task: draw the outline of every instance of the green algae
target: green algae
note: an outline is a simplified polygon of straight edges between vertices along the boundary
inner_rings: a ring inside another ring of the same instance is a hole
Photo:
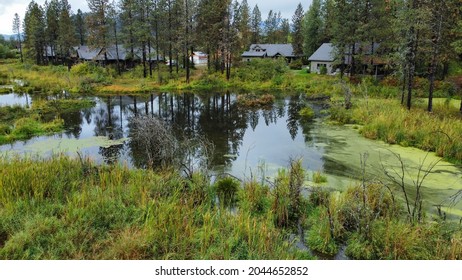
[[[450,197],[462,189],[462,170],[457,166],[444,160],[433,153],[429,153],[416,148],[387,144],[381,141],[366,139],[350,126],[335,126],[321,123],[313,132],[316,138],[325,138],[328,144],[325,148],[324,160],[325,160],[324,170],[328,175],[329,186],[338,189],[344,188],[336,184],[337,180],[332,181],[330,176],[334,175],[349,178],[361,179],[361,169],[360,156],[367,152],[366,171],[366,180],[376,179],[382,181],[393,187],[396,194],[402,194],[397,186],[393,186],[392,182],[385,176],[384,169],[390,171],[396,170],[400,172],[401,164],[395,155],[399,155],[405,167],[405,182],[407,190],[411,195],[415,193],[414,183],[419,175],[419,169],[426,170],[431,163],[437,163],[430,174],[423,182],[422,189],[425,207],[433,212],[437,209],[433,206],[447,203]],[[460,202],[450,208],[444,208],[449,212],[456,215],[462,213],[462,203]]]
[[[49,152],[58,153],[66,152],[69,153],[75,153],[85,148],[98,147],[108,148],[112,146],[121,145],[128,139],[124,138],[116,140],[111,140],[104,136],[96,136],[91,138],[79,139],[51,139],[47,141],[42,141],[27,145],[24,148],[25,151],[38,154],[44,154]]]

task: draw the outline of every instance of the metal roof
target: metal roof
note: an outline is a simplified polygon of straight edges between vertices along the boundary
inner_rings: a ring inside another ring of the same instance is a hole
[[[324,43],[309,57],[308,61],[322,61],[331,62],[335,60],[334,54],[335,56],[334,49],[332,43]]]
[[[250,46],[250,50],[243,53],[242,56],[250,57],[260,57],[264,56],[273,57],[279,54],[285,57],[295,57],[292,44],[253,44]]]

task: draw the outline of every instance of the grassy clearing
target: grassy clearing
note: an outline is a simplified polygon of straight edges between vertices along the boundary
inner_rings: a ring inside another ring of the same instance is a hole
[[[448,104],[437,102],[434,107],[434,112],[430,114],[424,110],[425,103],[418,104],[410,111],[404,108],[396,100],[384,100],[371,99],[367,100],[357,100],[354,106],[351,110],[346,110],[342,107],[338,106],[331,107],[331,119],[341,123],[359,124],[363,127],[359,130],[366,138],[382,140],[388,143],[416,147],[428,151],[436,152],[436,154],[450,161],[458,163],[462,162],[462,118],[457,108]]]

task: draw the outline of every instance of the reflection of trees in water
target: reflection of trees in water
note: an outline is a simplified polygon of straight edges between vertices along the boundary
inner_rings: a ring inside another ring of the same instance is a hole
[[[105,105],[100,106],[94,113],[94,126],[95,124],[94,133],[95,136],[105,136],[111,140],[115,140],[120,139],[124,137],[123,132],[123,128],[120,124],[119,120],[120,116],[114,109],[115,104],[111,97],[108,97],[104,100],[106,101]],[[109,147],[100,147],[99,152],[104,159],[107,164],[111,164],[117,162],[123,148],[123,145],[116,145]],[[119,109],[120,111],[120,104]]]
[[[299,111],[301,110],[302,106],[302,100],[301,100],[299,95],[290,96],[287,113],[288,111],[287,126],[287,127],[292,138],[294,140],[298,133],[299,123]]]
[[[83,123],[82,115],[84,114],[79,111],[75,112],[71,112],[63,114],[61,114],[61,118],[63,119],[64,123],[65,132],[64,132],[70,139],[72,136],[76,139],[79,139],[82,129],[82,121]]]
[[[179,94],[160,93],[143,97],[131,97],[119,97],[109,100],[105,100],[109,105],[104,106],[95,112],[93,118],[95,126],[95,134],[108,136],[113,135],[114,139],[123,138],[123,128],[126,124],[128,136],[132,133],[131,117],[147,115],[154,116],[169,124],[176,138],[191,139],[203,137],[213,143],[215,147],[215,152],[211,161],[212,165],[227,165],[233,161],[235,157],[225,157],[225,155],[239,155],[239,149],[242,145],[244,135],[249,126],[255,130],[262,118],[267,125],[277,122],[278,118],[284,117],[286,102],[282,99],[271,106],[256,110],[251,110],[239,107],[234,96],[229,93]],[[144,152],[131,140],[128,146],[133,165],[141,168],[146,166],[146,158],[143,154]],[[292,135],[296,135],[298,128],[298,112],[301,106],[298,99],[293,99],[291,103],[292,120],[287,123],[293,130]],[[124,146],[101,149],[100,153],[112,158],[115,151],[120,151]]]

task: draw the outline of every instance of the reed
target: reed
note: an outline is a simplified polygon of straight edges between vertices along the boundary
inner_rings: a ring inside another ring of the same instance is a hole
[[[215,206],[215,197],[212,186],[205,177],[195,173],[189,180],[174,172],[157,173],[147,170],[131,170],[122,166],[97,166],[87,159],[78,160],[57,155],[48,159],[7,157],[0,158],[0,259],[282,259],[309,258],[308,254],[297,251],[288,241],[287,234],[273,225],[273,215],[266,202],[260,205],[259,200],[268,201],[272,195],[268,189],[255,186],[253,190],[248,187],[238,189],[239,197],[245,197],[251,207],[238,207],[236,212]],[[257,193],[265,198],[256,197]]]

